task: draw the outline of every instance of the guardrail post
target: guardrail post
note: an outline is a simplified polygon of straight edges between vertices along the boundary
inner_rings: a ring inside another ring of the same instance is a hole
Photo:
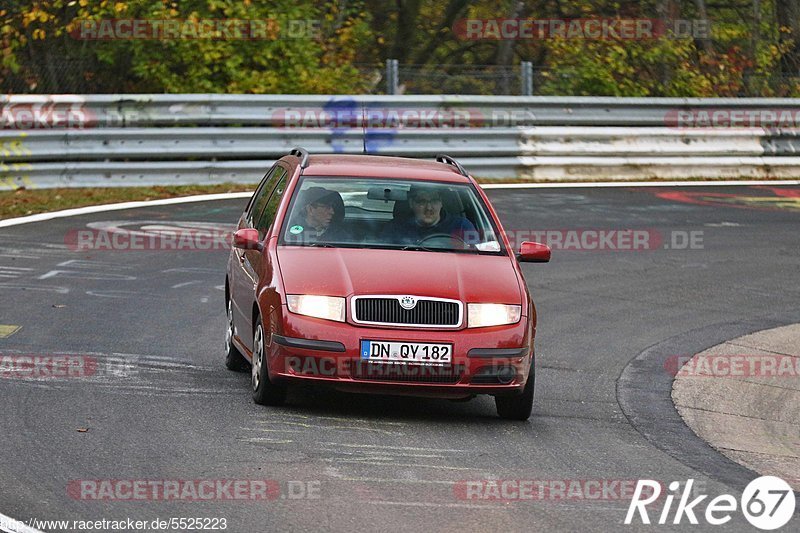
[[[533,73],[532,62],[528,61],[523,61],[520,63],[521,73],[521,95],[526,96],[532,96],[533,90]]]
[[[395,59],[388,59],[386,63],[386,74],[387,88],[386,90],[388,95],[397,95],[399,91],[398,89],[399,83],[399,61]]]

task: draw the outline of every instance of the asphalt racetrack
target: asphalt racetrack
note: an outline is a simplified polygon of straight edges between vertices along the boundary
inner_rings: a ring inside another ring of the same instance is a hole
[[[69,236],[80,230],[194,228],[230,230],[247,200],[226,200],[97,213],[0,229],[0,356],[69,356],[85,365],[78,375],[42,377],[4,373],[0,379],[0,513],[17,519],[110,520],[168,520],[173,517],[224,518],[228,531],[472,531],[753,530],[740,513],[723,526],[644,526],[639,519],[624,527],[630,496],[620,489],[641,478],[663,482],[692,480],[705,494],[738,494],[756,475],[715,452],[682,424],[670,400],[669,357],[687,355],[750,332],[800,321],[800,187],[691,187],[673,188],[600,188],[493,190],[488,193],[506,228],[522,241],[545,229],[553,247],[552,263],[523,266],[539,314],[535,411],[528,423],[501,421],[489,396],[463,402],[347,394],[313,388],[292,390],[286,407],[266,409],[251,402],[248,373],[229,372],[223,365],[225,250],[74,251]],[[269,497],[250,500],[225,499],[225,492],[208,501],[98,496],[102,481],[266,480]],[[538,480],[545,490],[522,496],[508,488],[502,497],[488,497],[489,480]],[[612,231],[639,230],[636,247]],[[649,515],[658,521],[660,504]]]

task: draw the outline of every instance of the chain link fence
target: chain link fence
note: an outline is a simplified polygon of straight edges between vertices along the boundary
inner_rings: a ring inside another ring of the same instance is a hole
[[[523,70],[520,65],[505,66],[487,65],[451,65],[401,65],[398,69],[398,92],[402,94],[412,94],[416,95],[435,94],[501,95],[522,95]]]
[[[393,64],[393,59],[384,64],[354,64],[359,76],[365,81],[363,94],[397,94],[420,95],[449,94],[478,95],[554,95],[552,89],[548,91],[548,82],[569,77],[575,74],[550,68],[534,66],[526,62],[508,66],[447,64],[433,65]],[[0,94],[91,94],[114,93],[125,94],[133,92],[129,89],[139,77],[122,64],[106,68],[83,57],[65,57],[55,60],[48,58],[36,64],[36,68],[23,75],[0,69]],[[731,96],[748,97],[788,97],[800,95],[800,76],[788,76],[778,73],[768,76],[757,76],[744,73],[739,93]],[[572,94],[560,92],[557,96],[586,96],[585,92]],[[612,94],[592,94],[592,96],[616,96]],[[159,92],[154,86],[148,93]],[[571,86],[567,83],[558,86]]]
[[[98,86],[97,81],[86,75],[92,65],[84,58],[74,58],[62,57],[57,62],[49,58],[45,61],[37,63],[34,70],[25,74],[15,73],[9,69],[0,70],[0,92],[7,94],[91,94],[104,91]]]

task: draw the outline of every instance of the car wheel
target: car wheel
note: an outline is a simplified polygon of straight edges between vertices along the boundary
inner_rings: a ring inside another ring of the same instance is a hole
[[[225,336],[225,354],[226,352],[225,363],[226,367],[231,371],[242,372],[248,370],[248,365],[246,360],[239,350],[235,346],[233,343],[234,330],[232,310],[232,304],[230,298],[227,301],[227,330]]]
[[[286,386],[273,383],[269,380],[265,351],[263,327],[259,318],[257,318],[258,322],[254,335],[252,366],[252,373],[251,377],[253,393],[253,399],[257,404],[274,406],[281,405],[285,402],[286,396]]]
[[[501,418],[511,420],[525,421],[529,419],[532,409],[534,396],[535,376],[535,370],[532,362],[526,386],[521,394],[510,396],[496,396],[495,400],[497,412]]]

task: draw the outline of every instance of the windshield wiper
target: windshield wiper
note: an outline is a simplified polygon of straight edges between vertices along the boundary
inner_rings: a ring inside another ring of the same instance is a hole
[[[317,242],[315,243],[311,243],[305,244],[305,246],[310,247],[312,247],[335,248],[332,244],[321,242]]]
[[[406,250],[415,251],[441,252],[446,252],[451,250],[443,248],[431,248],[420,245],[415,244],[413,245],[407,245],[401,248],[402,251],[408,251]]]

